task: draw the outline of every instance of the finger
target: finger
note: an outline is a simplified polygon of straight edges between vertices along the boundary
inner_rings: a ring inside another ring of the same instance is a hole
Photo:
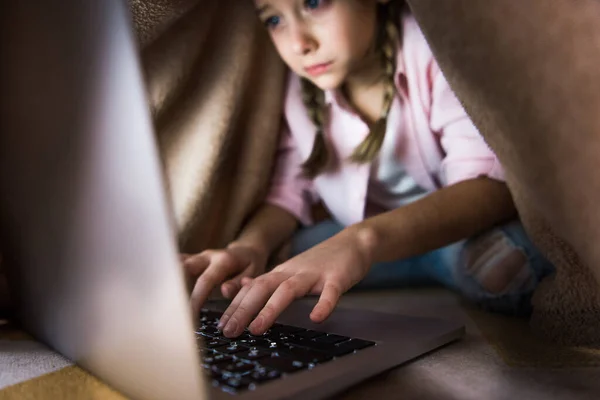
[[[211,259],[214,253],[209,251],[206,251],[201,253],[189,256],[183,261],[183,265],[187,273],[191,275],[196,276],[201,275],[204,270],[210,265]]]
[[[250,264],[244,271],[235,277],[225,282],[221,287],[221,292],[225,298],[231,299],[238,293],[242,286],[248,283],[253,281],[253,277],[257,270],[256,265]]]
[[[244,286],[250,284],[254,281],[254,278],[250,277],[243,277],[241,280],[241,285]]]
[[[250,285],[246,286],[248,290],[238,306],[233,311],[229,320],[222,331],[226,337],[235,337],[240,335],[253,317],[259,312],[276,289],[287,277],[280,273],[269,273],[258,278]]]
[[[333,311],[337,304],[342,293],[342,291],[338,284],[328,280],[325,284],[319,300],[313,309],[310,315],[311,320],[318,323],[323,321],[328,318]]]
[[[211,259],[210,266],[204,270],[204,271],[197,280],[192,292],[190,300],[192,305],[192,309],[195,316],[199,311],[200,307],[204,304],[213,289],[222,282],[229,276],[237,272],[238,266],[236,262],[232,258],[219,254],[215,254]]]
[[[280,314],[295,300],[307,294],[315,284],[316,279],[310,276],[298,274],[282,282],[275,291],[258,315],[250,325],[249,328],[250,332],[255,335],[262,335],[267,329],[271,327]]]
[[[186,253],[182,253],[178,256],[180,257],[180,262],[185,263],[185,261],[189,258],[193,256],[194,255]]]
[[[246,279],[251,272],[244,271],[243,273],[223,283],[221,287],[221,291],[224,297],[228,299],[232,299],[236,296],[243,286],[242,282],[245,277]]]
[[[223,330],[223,329],[229,320],[234,311],[235,311],[243,299],[250,288],[249,286],[244,286],[239,291],[221,317],[217,327],[219,330]]]
[[[225,282],[221,286],[221,292],[224,297],[229,300],[233,299],[235,295],[239,292],[242,286],[241,281],[241,277],[238,276]]]

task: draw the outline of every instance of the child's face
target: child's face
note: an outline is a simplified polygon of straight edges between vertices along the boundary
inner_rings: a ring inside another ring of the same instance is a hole
[[[376,33],[377,15],[377,3],[387,0],[254,0],[260,18],[266,26],[278,52],[286,64],[297,74],[310,80],[323,90],[338,88],[348,77],[366,67],[366,60],[370,60]]]

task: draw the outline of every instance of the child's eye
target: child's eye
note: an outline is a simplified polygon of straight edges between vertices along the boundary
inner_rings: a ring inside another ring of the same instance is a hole
[[[265,19],[264,23],[266,27],[271,29],[277,27],[277,26],[280,22],[280,18],[277,16],[273,16],[266,19]]]
[[[311,9],[316,9],[320,7],[322,2],[321,0],[305,0],[305,2],[304,4],[306,8]]]

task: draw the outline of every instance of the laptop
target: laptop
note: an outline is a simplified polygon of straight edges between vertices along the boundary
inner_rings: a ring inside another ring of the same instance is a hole
[[[465,328],[456,322],[338,308],[325,323],[317,325],[309,321],[310,299],[294,303],[265,335],[256,338],[247,332],[233,341],[223,337],[214,325],[226,305],[221,302],[208,303],[200,316],[192,316],[175,238],[174,220],[166,190],[127,5],[121,0],[84,1],[74,0],[47,0],[22,2],[3,2],[0,14],[0,132],[0,242],[16,304],[16,317],[27,331],[130,399],[318,399],[337,394],[364,380],[461,338]]]

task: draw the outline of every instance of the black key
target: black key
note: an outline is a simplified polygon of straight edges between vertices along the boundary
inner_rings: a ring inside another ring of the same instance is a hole
[[[233,342],[228,345],[222,347],[214,348],[214,350],[224,354],[234,354],[249,350],[248,349],[248,347],[241,345],[236,342]]]
[[[243,332],[241,335],[235,338],[235,341],[249,340],[258,338],[246,332]]]
[[[223,373],[235,373],[235,374],[248,372],[253,370],[257,367],[254,364],[243,361],[237,361],[227,364],[220,364],[212,367],[214,370]]]
[[[202,366],[202,370],[204,374],[205,375],[210,379],[212,379],[214,384],[214,380],[221,379],[222,377],[221,373],[212,369],[212,366],[204,364]]]
[[[279,324],[275,324],[270,328],[271,332],[276,333],[287,335],[297,333],[306,330],[303,328],[296,327],[285,325]]]
[[[200,325],[204,325],[217,326],[220,316],[220,314],[215,312],[210,312],[202,313],[200,315],[199,322],[200,320]]]
[[[211,336],[222,336],[222,332],[214,326],[208,325],[202,325],[197,331],[196,333],[200,333]]]
[[[294,337],[306,339],[312,339],[325,335],[325,333],[312,330],[307,330],[299,332],[293,334]]]
[[[276,356],[272,357],[264,358],[258,361],[261,366],[273,369],[278,371],[282,373],[291,373],[307,367],[307,365],[301,362],[288,357],[282,356]]]
[[[230,378],[221,380],[222,384],[228,387],[236,390],[240,390],[248,388],[253,382],[252,380],[246,377],[234,377]]]
[[[268,347],[264,347],[265,350],[273,352],[273,351],[277,351],[281,349],[287,348],[289,345],[287,342],[280,339],[276,340],[270,340]]]
[[[271,352],[256,348],[253,348],[249,350],[244,352],[235,354],[235,357],[238,358],[247,360],[252,361],[258,360],[265,357],[269,356],[270,357],[272,353]]]
[[[286,338],[292,337],[291,333],[280,332],[276,329],[272,329],[266,333],[263,337],[269,340],[274,341],[279,341]]]
[[[200,348],[199,350],[200,354],[202,357],[212,355],[214,353],[212,349],[208,349]]]
[[[224,346],[228,344],[227,342],[219,339],[214,339],[212,340],[205,340],[203,344],[203,347],[210,349],[213,349],[219,347]]]
[[[201,318],[218,319],[221,317],[222,313],[219,312],[206,309],[202,309],[200,312],[200,316]]]
[[[292,336],[288,337],[283,337],[279,339],[283,342],[284,342],[289,345],[294,345],[304,347],[313,343],[310,339],[306,339],[299,337]]]
[[[212,353],[214,354],[204,357],[203,358],[203,363],[209,365],[215,365],[233,361],[233,357],[229,355],[224,354]]]
[[[226,343],[230,343],[230,339],[224,337],[218,336],[213,336],[200,332],[201,333],[196,333],[196,339],[200,341],[201,340],[205,342],[209,342],[215,340],[220,340]]]
[[[306,364],[320,364],[331,360],[334,356],[320,352],[304,348],[294,346],[290,346],[285,349],[285,353],[293,357],[293,358]]]
[[[209,342],[216,340],[222,341],[226,344],[230,342],[231,342],[231,340],[225,337],[221,336],[211,336],[207,334],[200,332],[201,333],[197,333],[196,337],[198,341]]]
[[[215,327],[218,325],[218,321],[217,319],[205,318],[200,320],[200,326],[204,325],[207,326]]]
[[[261,383],[276,379],[280,377],[281,373],[278,371],[265,368],[260,368],[247,376],[248,379],[250,379],[256,383]]]
[[[262,337],[263,338],[270,340],[276,341],[280,339],[283,335],[286,335],[279,332],[272,330],[270,330],[266,332]]]
[[[350,339],[349,337],[338,335],[332,334],[328,334],[326,335],[314,338],[313,340],[320,343],[327,344],[335,344],[346,341]]]
[[[245,346],[250,347],[256,347],[258,348],[267,349],[271,348],[272,342],[273,341],[263,338],[259,338],[261,339],[246,339],[238,340],[239,343]]]

